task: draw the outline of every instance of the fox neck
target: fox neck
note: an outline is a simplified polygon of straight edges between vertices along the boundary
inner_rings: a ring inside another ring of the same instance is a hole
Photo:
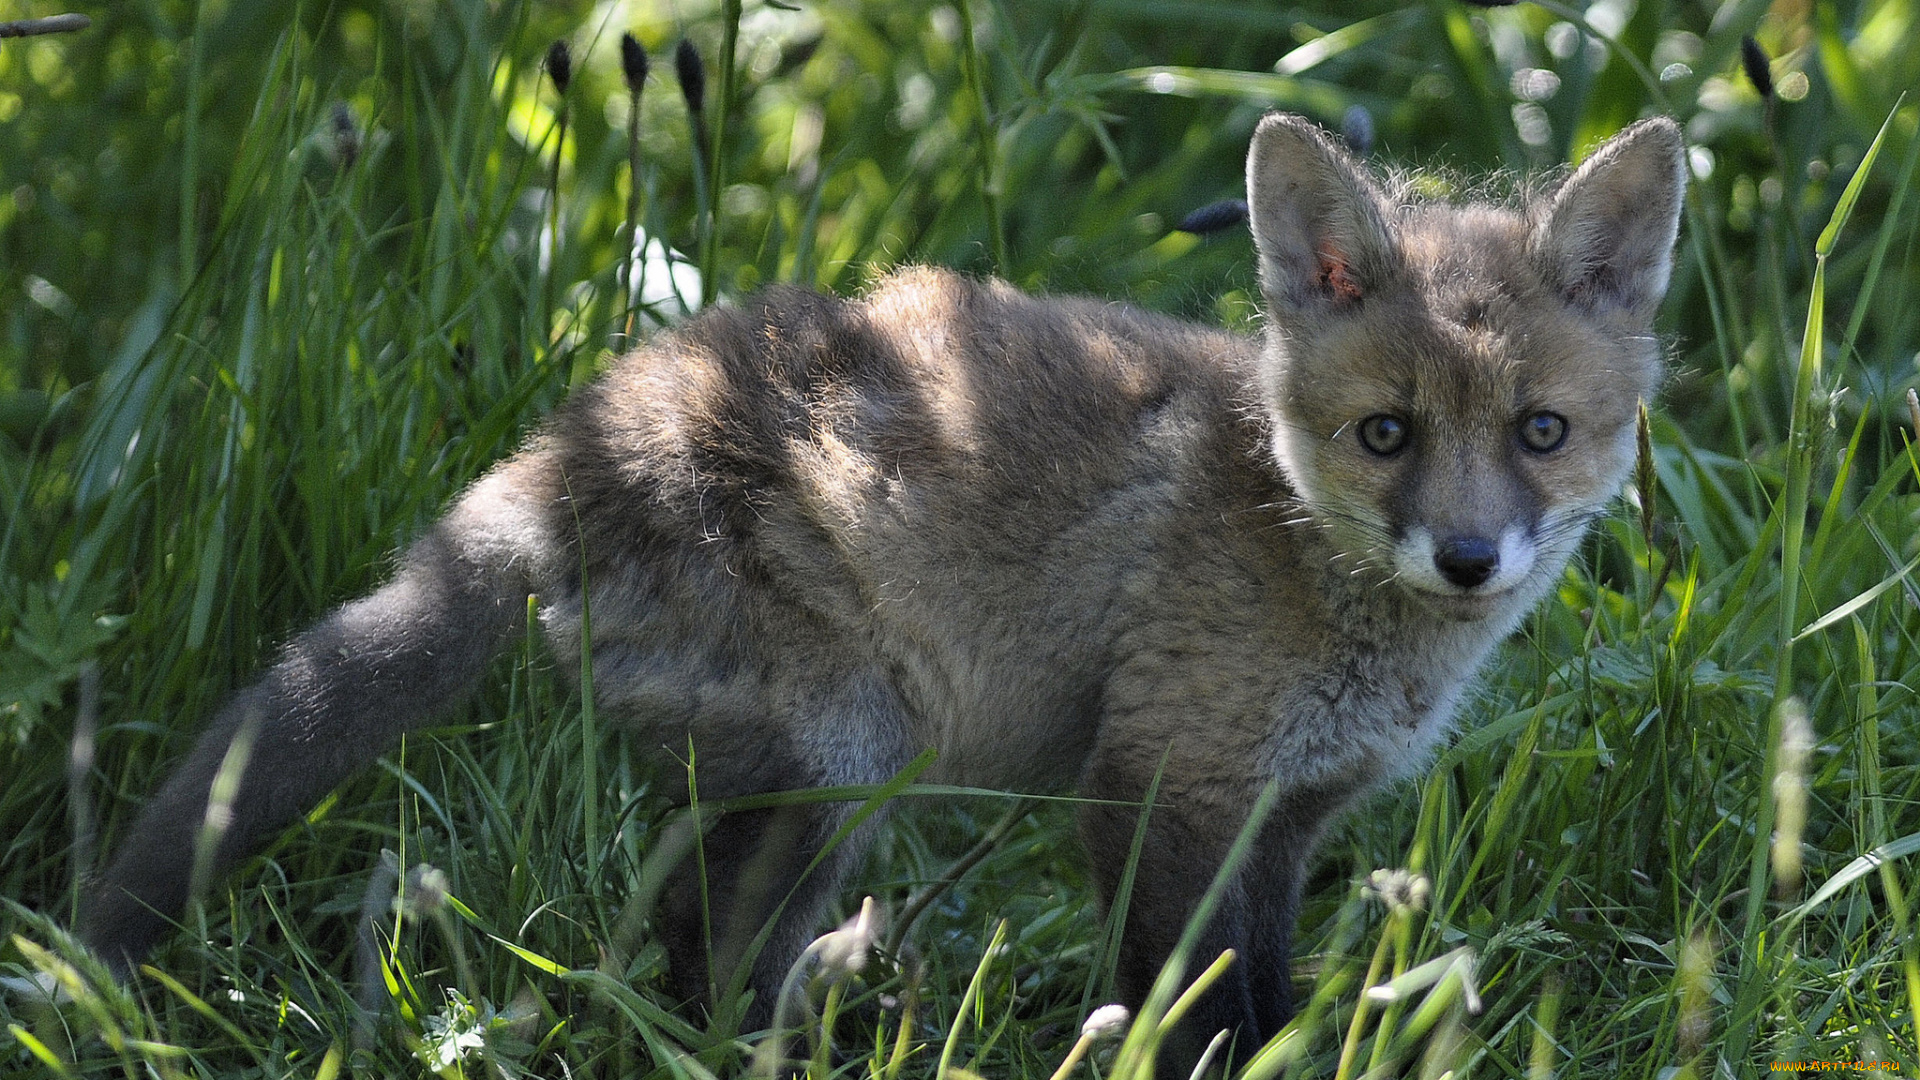
[[[1482,617],[1462,619],[1437,612],[1385,572],[1352,573],[1342,567],[1323,532],[1310,524],[1299,527],[1321,548],[1319,595],[1326,599],[1325,623],[1331,628],[1318,660],[1321,673],[1303,696],[1288,694],[1275,702],[1275,736],[1268,750],[1273,775],[1287,777],[1291,784],[1319,785],[1355,797],[1383,783],[1418,773],[1453,728],[1455,716],[1482,665],[1531,608],[1535,597],[1509,597]],[[1310,735],[1311,727],[1340,734],[1332,744]],[[1293,719],[1318,716],[1312,725],[1296,725]]]

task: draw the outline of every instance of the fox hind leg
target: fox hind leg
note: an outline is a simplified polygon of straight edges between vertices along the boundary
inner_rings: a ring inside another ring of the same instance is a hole
[[[656,924],[667,952],[671,987],[679,999],[717,1005],[710,995],[741,982],[754,997],[741,1020],[745,1031],[767,1027],[786,971],[823,927],[821,918],[870,845],[885,808],[842,837],[839,833],[860,809],[856,802],[796,802],[786,805],[726,812],[702,836],[699,859],[687,858],[662,895]],[[884,783],[909,762],[900,702],[879,680],[858,676],[839,688],[812,687],[801,702],[789,702],[791,726],[788,738],[751,742],[729,739],[701,750],[694,767],[703,802],[785,788]],[[769,752],[788,758],[770,768]],[[784,778],[770,787],[769,776]]]
[[[872,821],[814,863],[848,813],[816,804],[730,812],[706,832],[698,865],[691,857],[662,895],[658,924],[668,958],[670,984],[679,1000],[713,1002],[711,994],[725,995],[739,982],[754,995],[742,1018],[743,1030],[761,1029],[772,1022],[774,1004],[788,968],[822,928],[819,919],[867,848]]]

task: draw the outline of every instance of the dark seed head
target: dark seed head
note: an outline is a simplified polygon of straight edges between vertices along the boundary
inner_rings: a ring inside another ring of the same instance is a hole
[[[683,38],[675,49],[675,68],[689,111],[697,115],[703,113],[706,78],[703,61],[697,48],[691,41]]]
[[[1343,138],[1349,148],[1356,156],[1365,157],[1370,153],[1375,139],[1375,128],[1370,111],[1363,105],[1356,104],[1349,107],[1343,115],[1341,129]]]
[[[570,49],[565,40],[555,40],[546,54],[545,67],[557,91],[561,96],[565,96],[569,88],[572,74]]]
[[[800,41],[789,43],[783,47],[773,76],[779,78],[789,75],[804,65],[815,55],[824,41],[824,35],[817,35]]]
[[[623,75],[630,94],[640,94],[649,70],[649,59],[643,45],[630,33],[625,33],[621,40],[621,51]]]
[[[1769,99],[1773,96],[1774,88],[1770,68],[1771,60],[1765,50],[1752,35],[1744,35],[1741,41],[1741,58],[1745,73],[1763,99]]]
[[[1198,208],[1185,216],[1175,228],[1179,231],[1195,234],[1205,234],[1224,230],[1245,222],[1248,217],[1248,204],[1243,199],[1226,199]]]
[[[334,148],[342,167],[349,167],[357,160],[362,146],[362,134],[351,109],[345,102],[337,102],[332,106],[331,121]]]

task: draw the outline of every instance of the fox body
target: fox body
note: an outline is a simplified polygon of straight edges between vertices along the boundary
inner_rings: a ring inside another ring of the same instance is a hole
[[[1415,768],[1444,732],[1470,674],[1552,584],[1631,463],[1635,409],[1660,377],[1651,317],[1665,289],[1682,191],[1682,139],[1671,121],[1646,120],[1613,139],[1554,191],[1522,207],[1420,203],[1385,187],[1305,120],[1274,114],[1259,125],[1248,161],[1249,200],[1268,321],[1260,342],[1094,300],[1030,298],[1005,285],[923,268],[895,273],[857,302],[776,288],[700,319],[625,358],[565,403],[521,452],[478,480],[402,558],[391,582],[294,639],[277,665],[225,709],[126,836],[82,917],[82,937],[122,966],[151,947],[185,903],[212,782],[238,737],[247,756],[210,869],[225,871],[407,730],[439,717],[523,623],[529,594],[558,657],[579,657],[586,621],[598,710],[643,730],[666,763],[695,751],[702,798],[886,779],[931,746],[940,780],[1137,801],[1162,777],[1131,898],[1121,988],[1137,1005],[1262,788],[1275,781],[1279,800],[1202,941],[1207,957],[1232,946],[1242,958],[1200,1004],[1195,1039],[1233,1028],[1244,1045],[1273,1035],[1290,1014],[1287,952],[1304,861],[1327,820],[1357,794]],[[727,815],[706,841],[715,965],[728,966],[849,810],[811,806]],[[859,845],[851,843],[808,878],[749,974],[763,1008]],[[658,921],[674,978],[691,998],[709,983],[700,889],[684,879],[666,893]],[[1139,811],[1101,804],[1083,811],[1082,831],[1096,879],[1109,898],[1128,858]]]

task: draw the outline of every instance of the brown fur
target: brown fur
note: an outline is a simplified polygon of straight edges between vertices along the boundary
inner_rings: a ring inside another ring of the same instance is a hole
[[[85,936],[116,962],[145,951],[181,907],[211,778],[238,731],[257,735],[214,871],[229,867],[404,730],[434,718],[518,623],[532,593],[557,657],[579,657],[583,600],[590,601],[594,684],[601,710],[647,732],[667,763],[694,746],[703,798],[885,779],[928,746],[939,750],[938,780],[1139,800],[1165,764],[1126,931],[1122,989],[1137,1005],[1260,789],[1277,780],[1281,802],[1201,948],[1237,948],[1242,959],[1190,1021],[1186,1058],[1223,1026],[1263,1041],[1289,1016],[1288,944],[1303,863],[1328,818],[1357,794],[1415,767],[1444,730],[1469,674],[1556,579],[1582,528],[1616,490],[1630,457],[1632,408],[1659,376],[1649,319],[1665,284],[1680,195],[1679,132],[1669,121],[1644,122],[1606,146],[1549,199],[1524,210],[1396,203],[1313,126],[1278,115],[1263,122],[1249,160],[1249,194],[1270,323],[1265,345],[1095,300],[1041,299],[933,269],[900,271],[858,302],[772,288],[632,354],[567,403],[521,453],[478,481],[404,560],[395,581],[294,641],[282,661],[222,714],[127,838],[83,924]],[[728,969],[792,876],[845,817],[840,808],[731,816],[709,840],[718,964]],[[850,844],[800,895],[752,973],[763,1009],[856,846]],[[690,997],[707,984],[698,890],[685,883],[668,893],[661,922],[676,980]],[[1108,805],[1085,812],[1083,832],[1096,878],[1110,894],[1126,860],[1138,812]],[[1360,431],[1384,415],[1406,435],[1392,454],[1366,449]],[[1523,446],[1526,424],[1550,433],[1564,419],[1563,444]],[[728,888],[748,865],[775,875],[770,887]]]

